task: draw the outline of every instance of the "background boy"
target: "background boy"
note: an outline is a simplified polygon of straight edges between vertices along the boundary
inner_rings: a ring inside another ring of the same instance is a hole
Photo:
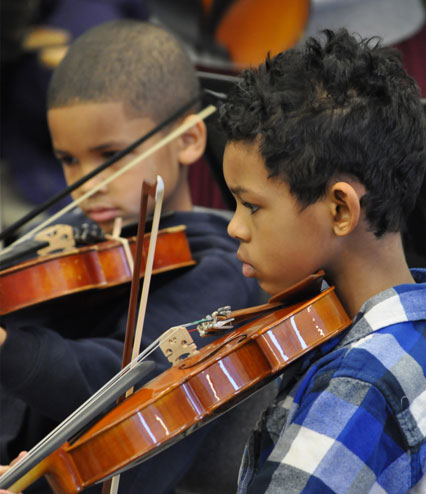
[[[76,40],[53,75],[48,93],[48,118],[54,152],[63,165],[66,181],[71,183],[95,168],[113,154],[135,141],[198,94],[199,88],[193,67],[177,40],[159,27],[142,22],[121,20],[94,27]],[[2,424],[1,433],[1,464],[7,464],[22,450],[29,449],[119,370],[127,315],[128,293],[106,295],[84,307],[72,306],[68,312],[53,313],[41,324],[20,320],[19,316],[4,317],[0,324]],[[144,348],[171,326],[195,320],[221,306],[243,307],[257,304],[259,291],[254,280],[246,280],[241,274],[241,266],[235,255],[236,245],[226,234],[227,221],[216,214],[193,211],[187,179],[188,167],[202,156],[206,141],[206,127],[201,121],[151,157],[100,190],[80,206],[83,212],[107,233],[111,232],[115,218],[122,217],[125,235],[134,234],[139,211],[141,182],[161,174],[165,184],[162,228],[184,224],[196,266],[190,269],[170,271],[152,278],[142,344]],[[122,475],[120,492],[169,492],[190,465],[206,432],[202,431],[171,448],[161,455]],[[75,198],[159,140],[170,129],[158,134],[75,192]],[[27,492],[51,492],[42,480],[29,488]],[[161,371],[169,365],[166,359],[160,355],[153,355]],[[196,105],[176,126],[197,110]],[[86,492],[100,492],[101,486],[95,486]],[[207,343],[194,336],[198,345]]]
[[[402,247],[401,230],[416,198],[426,167],[426,124],[416,84],[406,73],[396,52],[380,47],[377,41],[361,41],[342,30],[336,33],[327,30],[325,44],[312,39],[303,48],[290,50],[247,72],[221,109],[221,123],[229,138],[224,157],[224,177],[238,204],[227,231],[241,243],[238,252],[246,277],[255,278],[266,292],[274,294],[322,267],[354,322],[350,330],[296,363],[283,376],[276,402],[268,408],[246,447],[239,479],[239,493],[406,493],[417,484],[417,492],[425,492],[426,445],[426,270],[408,270]]]

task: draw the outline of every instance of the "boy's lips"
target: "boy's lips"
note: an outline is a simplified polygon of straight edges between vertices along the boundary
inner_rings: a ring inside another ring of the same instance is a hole
[[[116,208],[100,207],[98,208],[90,208],[85,210],[86,215],[90,217],[94,221],[98,223],[109,221],[115,219],[119,215],[119,211]]]
[[[240,261],[241,261],[242,265],[242,272],[245,277],[249,278],[256,277],[256,271],[254,267],[249,263],[245,261],[243,257],[238,253],[237,252],[237,256]]]
[[[256,277],[256,272],[253,266],[247,263],[243,263],[242,268],[242,272],[245,277],[249,278]]]

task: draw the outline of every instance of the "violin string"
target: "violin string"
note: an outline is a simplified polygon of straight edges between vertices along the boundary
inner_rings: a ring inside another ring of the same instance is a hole
[[[78,423],[81,418],[89,408],[93,408],[103,397],[109,391],[115,389],[123,378],[129,371],[142,363],[156,350],[176,332],[183,326],[187,327],[211,320],[207,317],[202,319],[171,328],[167,332],[167,336],[162,335],[156,339],[149,345],[134,359],[125,367],[120,371],[78,408],[28,452],[28,454],[15,463],[10,469],[1,476],[0,480],[3,488],[3,482],[7,483],[8,479],[14,475],[16,471],[21,470],[20,475],[24,475],[35,465],[62,443],[66,441],[84,427],[88,422],[86,414],[86,420],[82,423]],[[51,444],[49,452],[43,451],[67,428],[70,429],[77,422],[76,430],[66,432],[68,435],[60,438],[60,444]],[[40,455],[40,459],[35,462],[33,460],[36,455]]]
[[[15,463],[10,469],[1,476],[2,481],[7,482],[8,477],[12,476],[19,469],[24,470],[21,475],[25,474],[32,467],[31,463],[34,457],[44,449],[58,437],[64,429],[69,428],[83,416],[88,408],[93,406],[110,390],[115,388],[119,384],[122,377],[126,374],[133,368],[140,364],[160,346],[165,341],[179,329],[175,328],[167,338],[162,338],[162,335],[145,348],[140,354],[103,386],[97,391],[85,402],[73,412],[60,424],[48,434],[28,452],[28,454]],[[64,442],[74,434],[70,434],[67,438],[63,439]],[[81,428],[84,427],[85,423],[77,425]],[[29,467],[25,470],[26,465]]]
[[[24,466],[32,457],[50,441],[51,441],[65,428],[74,421],[76,421],[83,415],[87,408],[91,407],[109,391],[119,384],[124,375],[128,373],[130,369],[135,367],[140,364],[156,350],[179,329],[176,327],[165,337],[162,335],[145,348],[141,353],[97,391],[85,402],[73,412],[60,424],[31,449],[26,456],[22,458],[3,475],[7,476],[7,473],[11,473],[20,466]],[[180,325],[187,327],[209,320],[205,318],[200,320]],[[83,423],[80,427],[84,427]]]
[[[6,248],[0,251],[0,255],[7,253],[16,245],[26,240],[42,229],[62,216],[69,211],[73,209],[79,204],[91,196],[100,189],[121,175],[141,162],[159,149],[163,147],[200,121],[205,119],[216,111],[216,107],[211,104],[201,111],[187,120],[173,131],[167,135],[143,153],[138,156],[120,169],[95,186],[90,190],[41,223],[11,244]]]
[[[30,462],[30,466],[22,473],[22,475],[32,467],[31,462],[35,455],[42,451],[45,448],[66,428],[70,428],[73,422],[78,422],[85,413],[87,409],[97,404],[104,396],[109,391],[114,389],[119,385],[121,380],[129,371],[142,363],[156,350],[176,332],[180,329],[176,327],[167,331],[167,337],[161,336],[156,339],[149,345],[135,358],[97,391],[85,402],[73,412],[59,425],[47,435],[22,458],[5,473],[1,476],[1,480],[7,482],[7,477],[12,475],[17,469],[25,469],[26,464]],[[181,326],[187,327],[208,321],[208,318],[198,320],[180,325]],[[87,424],[83,423],[77,425],[80,429]],[[64,442],[70,438],[73,434],[69,434],[68,437],[63,439]]]

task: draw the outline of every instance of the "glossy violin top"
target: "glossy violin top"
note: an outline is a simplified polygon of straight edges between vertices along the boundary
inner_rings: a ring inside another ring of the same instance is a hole
[[[109,411],[87,429],[44,459],[20,480],[14,484],[14,489],[22,489],[41,475],[45,475],[55,492],[59,494],[69,494],[76,493],[120,470],[131,467],[133,463],[147,459],[213,419],[233,406],[284,371],[287,366],[303,355],[347,328],[352,322],[336,296],[333,286],[321,291],[322,275],[317,274],[275,297],[267,304],[253,308],[233,312],[228,316],[238,322],[249,317],[250,321],[180,360]],[[173,339],[172,327],[167,334]]]
[[[70,248],[63,252],[46,255],[25,261],[0,272],[0,316],[48,301],[88,290],[103,289],[130,282],[132,278],[132,261],[135,257],[136,237],[131,237],[126,240],[128,249],[123,241],[112,239],[79,248]],[[159,230],[154,259],[153,273],[159,273],[195,264],[185,232],[185,225]],[[141,268],[141,275],[143,277],[150,234],[145,234],[143,258]]]

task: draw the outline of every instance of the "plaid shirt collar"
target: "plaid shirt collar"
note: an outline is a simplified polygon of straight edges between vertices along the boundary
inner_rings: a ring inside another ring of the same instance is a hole
[[[349,345],[373,332],[394,324],[409,321],[426,320],[426,288],[418,285],[426,283],[426,269],[418,269],[412,269],[411,273],[417,284],[408,284],[400,285],[386,290],[374,296],[364,303],[354,320],[349,330],[344,333],[342,338],[335,348],[340,348]]]

